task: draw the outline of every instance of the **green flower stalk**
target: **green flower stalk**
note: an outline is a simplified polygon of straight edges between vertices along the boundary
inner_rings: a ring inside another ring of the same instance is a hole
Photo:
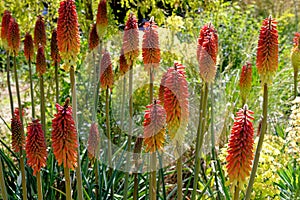
[[[71,92],[72,96],[73,119],[74,119],[76,130],[78,125],[77,118],[77,107],[76,86],[76,82],[75,75],[77,56],[80,51],[80,39],[79,30],[78,19],[75,2],[74,0],[65,0],[60,2],[60,6],[58,12],[59,14],[57,26],[57,41],[59,52],[61,57],[64,62],[63,67],[66,71],[70,71]],[[77,200],[83,200],[83,187],[81,171],[80,148],[79,135],[77,135],[77,141],[78,145],[77,150],[77,158],[78,156],[77,163],[76,173],[77,183]]]
[[[252,169],[248,185],[245,197],[245,200],[249,200],[251,195],[253,185],[256,174],[257,169],[261,151],[264,138],[267,129],[267,125],[268,95],[268,84],[272,83],[273,76],[274,76],[278,67],[278,38],[277,23],[275,19],[270,16],[263,21],[261,29],[258,43],[256,64],[263,88],[263,115],[260,136],[259,134],[259,139],[256,150]]]
[[[197,132],[195,160],[195,165],[194,174],[195,174],[193,186],[192,197],[191,199],[194,200],[196,199],[196,193],[198,182],[198,178],[200,170],[200,166],[201,152],[202,147],[204,138],[206,119],[206,114],[208,94],[208,87],[209,83],[213,83],[216,73],[216,65],[218,49],[218,37],[216,31],[214,27],[210,22],[202,27],[198,40],[197,53],[197,58],[199,65],[199,70],[201,79],[203,80],[202,85],[200,105],[199,112],[199,122]]]

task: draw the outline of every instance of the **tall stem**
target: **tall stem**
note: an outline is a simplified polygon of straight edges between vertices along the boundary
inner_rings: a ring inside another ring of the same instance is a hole
[[[112,178],[112,157],[111,140],[110,125],[109,102],[109,89],[107,86],[106,93],[106,127],[108,143],[108,164],[110,168],[109,171],[109,178]],[[112,182],[111,189],[111,194],[110,196],[112,200],[113,200],[113,196],[114,190],[113,184]]]
[[[208,93],[208,87],[207,83],[204,82],[203,85],[204,83],[202,90],[200,106],[199,122],[197,132],[196,151],[195,157],[195,161],[194,178],[192,196],[192,200],[194,200],[196,199],[196,195],[198,182],[198,176],[200,171],[200,167],[201,151],[204,137],[204,133],[206,108]]]
[[[33,86],[32,71],[31,62],[31,58],[29,58],[28,63],[29,67],[29,71],[30,85],[31,102],[32,112],[32,118],[35,118],[35,113],[34,98]]]
[[[297,90],[298,76],[298,69],[294,69],[294,98],[296,98],[298,94]]]
[[[70,171],[68,167],[64,167],[65,183],[65,188],[66,200],[72,200],[71,186]]]
[[[19,114],[22,126],[21,130],[21,134],[24,135],[23,117],[22,112],[23,109],[22,108],[20,93],[19,86],[18,76],[17,72],[16,59],[16,55],[14,55],[14,73],[16,85],[17,99],[18,100]],[[27,200],[27,194],[26,181],[25,168],[24,159],[23,150],[21,150],[20,153],[20,165],[22,176],[22,188],[23,200]]]
[[[213,88],[213,84],[210,84],[210,88],[211,102],[211,119],[210,123],[211,131],[211,142],[212,148],[211,146],[212,154],[212,159],[215,171],[216,169],[217,171],[217,157],[215,149],[215,141],[214,124],[214,97]],[[219,189],[218,178],[217,172],[215,172],[215,180],[216,188],[218,196],[218,199],[220,200],[221,198]]]
[[[36,175],[37,181],[37,186],[38,196],[38,200],[43,200],[42,185],[41,174],[40,170],[39,173],[38,171]]]
[[[262,122],[261,131],[255,154],[255,156],[251,173],[247,189],[245,197],[245,200],[249,200],[251,195],[253,185],[256,174],[257,169],[259,161],[261,151],[265,133],[266,133],[267,127],[267,119],[268,101],[268,87],[266,83],[264,84],[263,99],[263,117]]]
[[[55,60],[55,76],[56,90],[55,95],[56,93],[56,103],[59,103],[59,87],[58,72],[58,64]]]
[[[156,152],[154,152],[149,156],[151,156],[150,161],[151,172],[150,175],[150,200],[155,200],[156,198],[156,161]],[[153,67],[150,67],[149,91],[149,96],[150,104],[154,103],[153,102],[153,78],[154,80],[153,73]]]
[[[45,135],[46,137],[46,127],[45,112],[45,102],[44,87],[44,82],[43,75],[41,75],[40,78],[40,102],[41,118],[42,128]]]
[[[100,199],[99,198],[99,173],[100,175],[99,169],[99,165],[98,158],[96,158],[94,164],[95,172],[95,176],[96,192],[96,200]]]
[[[7,192],[5,183],[4,178],[3,167],[2,160],[0,157],[0,179],[1,193],[3,200],[8,200]]]
[[[10,78],[10,56],[8,50],[7,52],[7,82],[9,94],[10,103],[11,109],[11,114],[13,118],[14,115],[14,109],[13,100],[11,87]]]
[[[134,189],[133,196],[133,200],[138,200],[138,173],[134,173]]]
[[[23,150],[21,150],[20,153],[20,166],[21,170],[22,182],[22,195],[23,199],[27,200],[27,193],[26,182],[25,167]]]
[[[129,126],[128,133],[127,148],[127,152],[130,152],[131,150],[132,131],[132,127],[133,119],[132,121],[133,113],[133,99],[132,95],[133,85],[132,87],[133,81],[133,62],[130,67],[129,76]],[[127,200],[128,189],[129,173],[127,172],[125,174],[124,193],[123,198],[125,200]],[[127,153],[126,164],[126,171],[128,168],[128,163],[130,160],[130,155],[131,154]]]
[[[121,110],[121,128],[123,131],[124,127],[124,116],[125,102],[126,86],[126,74],[124,74],[123,79],[123,86],[122,95]]]
[[[71,88],[72,98],[72,107],[73,111],[72,115],[75,123],[76,130],[78,130],[77,111],[77,105],[76,88],[75,71],[74,66],[71,66],[70,71]],[[78,145],[77,154],[77,166],[76,170],[77,184],[77,196],[78,200],[83,200],[83,190],[81,170],[80,151],[80,147],[79,134],[77,134],[77,141]]]
[[[150,184],[149,199],[152,200],[156,200],[156,160],[157,160],[156,156],[156,152],[154,152],[150,154],[150,167],[151,171],[150,176]]]
[[[176,147],[179,158],[178,158],[176,166],[177,176],[177,200],[182,200],[183,198],[183,191],[182,174],[182,145],[177,142]]]

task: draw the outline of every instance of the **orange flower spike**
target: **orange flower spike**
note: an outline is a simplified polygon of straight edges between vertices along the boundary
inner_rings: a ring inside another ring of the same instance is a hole
[[[10,19],[9,28],[7,34],[7,38],[8,46],[9,50],[16,56],[18,55],[18,53],[20,46],[20,33],[19,26],[15,19],[13,18]]]
[[[88,140],[88,145],[87,150],[88,148],[88,156],[90,160],[93,160],[95,158],[97,159],[99,154],[98,153],[99,149],[100,137],[98,129],[97,122],[96,124],[95,122],[91,124]]]
[[[184,66],[180,64],[175,62],[173,67],[169,68],[166,77],[165,81],[164,102],[164,107],[166,111],[167,115],[167,123],[168,133],[173,141],[176,143],[182,143],[184,139],[184,134],[182,134],[186,127],[188,122],[189,112],[189,108],[188,110],[189,104],[188,99],[189,95],[188,90],[188,84],[185,75]]]
[[[101,88],[105,89],[108,88],[112,88],[114,81],[114,76],[112,66],[112,64],[109,52],[106,51],[103,55],[101,62],[100,75],[100,82]]]
[[[45,142],[44,133],[42,129],[42,125],[40,123],[38,119],[34,120],[28,125],[27,130],[26,147],[27,163],[33,170],[33,175],[34,175],[41,170],[41,168],[46,166],[47,152],[47,147]]]
[[[228,151],[227,149],[228,154],[226,158],[227,164],[226,166],[228,174],[230,180],[233,185],[233,189],[236,186],[242,188],[244,183],[246,182],[246,178],[249,176],[251,169],[253,158],[254,133],[253,125],[251,120],[255,119],[251,115],[255,114],[252,111],[248,110],[245,104],[244,109],[240,109],[237,113],[237,117],[235,117],[234,124],[231,131],[231,135],[229,140]]]
[[[134,14],[130,13],[127,21],[125,26],[123,40],[123,45],[124,55],[127,62],[127,64],[132,65],[134,60],[138,57],[139,53],[139,36],[137,20]]]
[[[2,15],[1,31],[1,37],[2,43],[5,49],[8,50],[8,34],[9,24],[12,17],[10,12],[7,10],[5,10],[3,16]]]
[[[25,139],[24,135],[23,135],[21,130],[23,127],[20,119],[19,110],[18,108],[15,108],[14,115],[12,119],[11,118],[11,123],[12,141],[12,148],[15,153],[17,153],[24,149],[25,145]]]
[[[216,73],[216,65],[218,49],[218,37],[215,30],[213,25],[210,23],[205,25],[201,28],[200,33],[198,40],[197,51],[197,58],[199,65],[199,69],[201,78],[206,82],[210,83],[214,81]]]
[[[157,26],[155,22],[153,16],[148,23],[147,21],[144,26],[145,29],[143,37],[142,47],[142,51],[143,61],[145,66],[145,70],[149,71],[151,67],[156,68],[158,68],[160,60],[160,55],[159,38],[157,30]]]
[[[123,48],[122,47],[119,59],[120,65],[120,70],[121,74],[124,74],[122,75],[126,74],[127,71],[129,71],[130,67],[127,62],[125,57]]]
[[[243,66],[241,71],[239,83],[240,90],[240,94],[242,99],[243,104],[247,103],[246,102],[246,100],[250,92],[252,84],[252,66],[250,62],[247,62],[246,65]]]
[[[92,50],[96,48],[99,44],[99,38],[97,32],[96,24],[93,24],[91,30],[89,34],[89,42],[88,40],[89,45],[89,49]]]
[[[270,16],[263,21],[262,26],[260,32],[257,51],[257,57],[256,64],[261,80],[262,85],[272,83],[272,78],[274,75],[278,67],[278,38],[277,23],[275,19],[274,19]]]
[[[162,106],[159,104],[160,102],[154,99],[154,103],[150,105],[149,105],[145,107],[149,109],[145,111],[144,120],[144,144],[146,147],[146,152],[148,152],[152,153],[163,149],[163,146],[165,142],[165,129],[166,117],[166,113]]]
[[[24,43],[24,54],[27,61],[31,60],[32,61],[34,54],[34,49],[32,36],[27,32],[25,36]]]
[[[99,37],[99,38],[103,38],[104,34],[105,35],[108,25],[107,7],[106,0],[100,0],[99,4],[98,5],[97,15],[96,22],[96,30]]]
[[[300,33],[295,33],[295,36],[293,40],[294,46],[291,53],[291,57],[292,65],[294,69],[296,72],[297,74],[298,72],[298,70],[300,66],[300,52],[299,45]]]
[[[57,37],[58,47],[60,54],[61,57],[64,62],[63,69],[69,72],[70,66],[76,66],[77,56],[80,51],[80,41],[78,20],[75,3],[74,0],[65,0],[60,3],[58,22],[57,25]]]
[[[37,71],[39,76],[42,76],[46,71],[46,60],[44,51],[44,47],[41,45],[40,44],[37,52],[36,61],[36,71]]]
[[[69,104],[70,100],[68,97],[63,107],[62,105],[56,104],[57,114],[54,115],[54,119],[52,121],[52,137],[51,135],[52,142],[53,152],[57,161],[59,166],[63,164],[63,166],[69,168],[73,170],[77,167],[77,150],[78,146],[77,139],[77,133],[74,121],[72,115],[72,108]]]
[[[46,34],[45,23],[43,18],[40,14],[37,18],[36,25],[35,23],[34,36],[34,44],[36,49],[40,48],[39,47],[39,45],[42,45],[44,48],[46,45]]]
[[[60,63],[61,58],[59,52],[58,47],[57,34],[57,30],[55,29],[53,29],[52,34],[50,47],[51,49],[51,57],[53,61],[53,65],[56,61],[56,63]]]

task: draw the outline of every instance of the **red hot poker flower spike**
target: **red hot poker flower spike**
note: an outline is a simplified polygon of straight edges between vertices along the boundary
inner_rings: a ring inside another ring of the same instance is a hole
[[[15,108],[14,115],[12,119],[11,118],[11,123],[12,141],[12,148],[15,153],[17,153],[24,149],[25,145],[25,138],[23,134],[22,133],[21,129],[23,128],[22,125],[19,114],[19,109],[17,108]]]
[[[7,35],[8,46],[10,51],[16,56],[18,55],[18,53],[20,45],[20,35],[19,26],[15,19],[13,18],[10,19],[9,27]]]
[[[32,61],[34,54],[34,49],[32,36],[27,32],[25,36],[24,45],[24,54],[27,61],[31,60]]]
[[[97,33],[96,24],[93,24],[89,35],[89,49],[92,50],[96,48],[99,44],[99,38]]]
[[[237,117],[235,117],[234,124],[232,128],[228,148],[228,154],[226,158],[227,164],[226,169],[227,167],[228,175],[230,180],[233,185],[233,189],[236,186],[242,188],[244,183],[246,182],[246,178],[249,176],[251,169],[253,157],[253,148],[254,140],[253,136],[254,134],[253,125],[251,120],[255,119],[251,115],[255,114],[246,108],[248,107],[244,105],[244,109],[240,109],[237,113]]]
[[[240,94],[242,99],[243,105],[246,103],[246,100],[250,92],[252,84],[252,67],[250,62],[246,62],[248,63],[242,67],[239,83],[240,90]]]
[[[130,66],[128,65],[125,57],[123,48],[122,47],[121,52],[119,59],[120,65],[120,70],[121,74],[124,74],[122,75],[127,74],[125,73],[129,70]]]
[[[297,46],[299,46],[300,33],[298,32],[297,31],[294,35],[293,42],[294,47]]]
[[[44,48],[42,45],[40,45],[37,52],[36,61],[36,71],[37,71],[39,76],[42,76],[46,71],[46,61],[45,57]]]
[[[7,10],[5,10],[3,16],[2,15],[1,31],[1,37],[2,43],[5,49],[8,50],[8,35],[9,24],[12,17],[10,12]]]
[[[139,36],[137,20],[134,15],[135,14],[130,13],[127,21],[125,26],[123,40],[123,45],[124,55],[128,64],[131,65],[132,65],[133,61],[138,57],[139,53]]]
[[[57,37],[57,30],[55,29],[54,28],[52,32],[51,43],[51,57],[53,61],[53,64],[55,64],[55,62],[59,64],[61,59],[58,48]]]
[[[198,40],[197,51],[197,57],[199,65],[200,75],[202,79],[206,82],[210,83],[214,81],[216,73],[216,64],[218,49],[218,37],[215,30],[213,25],[210,23],[205,25],[201,28],[200,33]]]
[[[184,134],[186,127],[188,123],[189,110],[189,106],[188,97],[189,97],[188,90],[188,84],[185,75],[184,66],[180,64],[175,62],[173,67],[169,68],[166,77],[165,82],[164,105],[167,115],[167,123],[168,133],[175,144],[179,143],[181,145],[184,140]]]
[[[46,166],[47,152],[47,147],[45,141],[44,134],[42,129],[42,125],[40,123],[38,119],[37,119],[35,120],[34,120],[28,125],[27,130],[26,148],[26,152],[27,158],[28,158],[27,163],[33,170],[33,175],[34,175],[41,170],[41,168]]]
[[[53,152],[57,161],[59,166],[63,163],[63,166],[69,168],[73,170],[77,167],[77,150],[78,146],[77,139],[77,133],[74,121],[72,115],[72,107],[68,105],[70,100],[68,97],[63,107],[56,103],[57,114],[54,115],[54,119],[52,121],[52,137],[51,135],[52,142]]]
[[[272,82],[272,78],[274,75],[278,67],[278,32],[276,28],[277,27],[277,23],[275,19],[274,18],[273,20],[271,16],[264,20],[262,26],[260,30],[260,34],[258,43],[256,64],[261,80],[262,84],[271,84]]]
[[[146,147],[146,152],[150,152],[152,153],[163,149],[163,147],[165,140],[165,131],[166,115],[165,111],[161,105],[159,105],[159,101],[154,100],[154,103],[145,107],[149,109],[145,111],[144,120],[144,144]]]
[[[99,38],[103,38],[104,34],[105,35],[108,25],[107,7],[106,0],[100,0],[99,5],[98,3],[98,8],[96,22],[96,30],[98,34]]]
[[[46,34],[45,23],[43,18],[40,14],[37,18],[36,25],[35,23],[34,36],[34,44],[36,49],[40,48],[39,47],[39,45],[42,45],[44,48],[46,45]]]
[[[114,77],[111,60],[109,52],[106,51],[103,55],[101,62],[100,75],[100,82],[101,88],[105,89],[108,88],[112,88],[114,81]]]
[[[88,148],[87,146],[88,152],[88,156],[90,160],[97,159],[99,154],[98,153],[99,149],[100,137],[98,129],[97,122],[96,124],[95,122],[91,124],[88,140]]]
[[[60,3],[60,7],[58,11],[59,15],[57,27],[57,38],[60,55],[64,62],[63,68],[67,71],[69,71],[71,65],[72,66],[76,67],[77,56],[80,51],[80,43],[78,19],[75,5],[74,0],[65,0]]]
[[[143,61],[145,66],[145,70],[149,71],[151,67],[156,68],[158,68],[160,60],[160,55],[159,38],[157,30],[157,26],[155,22],[154,21],[153,16],[148,23],[147,21],[144,26],[145,29],[143,37],[142,47],[142,51]]]

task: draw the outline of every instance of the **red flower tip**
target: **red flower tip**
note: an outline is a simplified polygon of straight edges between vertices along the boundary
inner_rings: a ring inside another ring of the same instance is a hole
[[[108,25],[107,7],[106,0],[100,0],[99,5],[98,3],[98,8],[96,22],[96,30],[98,34],[99,38],[101,38],[105,35]]]
[[[64,62],[63,68],[67,71],[69,71],[70,67],[71,66],[75,67],[76,66],[77,56],[80,51],[80,43],[78,19],[75,5],[74,0],[65,0],[60,3],[59,11],[58,9],[59,14],[57,28],[57,35],[58,47],[60,54],[60,55]]]
[[[96,24],[93,24],[89,35],[89,42],[88,40],[89,45],[89,49],[92,50],[96,48],[99,44],[99,38],[97,32]]]
[[[58,161],[58,165],[64,164],[62,166],[72,169],[76,168],[77,164],[77,150],[78,146],[77,139],[77,133],[74,121],[72,115],[72,107],[68,105],[70,100],[68,98],[63,106],[56,104],[57,114],[54,115],[54,119],[52,121],[52,137],[51,135],[52,142],[53,152],[57,161]]]
[[[33,40],[31,35],[27,32],[25,36],[24,43],[24,54],[27,61],[32,60],[34,53]]]
[[[123,48],[122,47],[119,59],[120,65],[120,70],[121,74],[126,74],[126,73],[130,68],[129,64],[127,62],[125,57]]]
[[[42,125],[40,123],[38,119],[34,120],[28,125],[27,130],[26,147],[27,163],[33,170],[33,175],[34,175],[41,170],[41,168],[46,166],[47,152],[47,147],[45,141],[44,133],[42,129]]]
[[[246,102],[247,97],[249,94],[251,89],[252,83],[252,66],[250,62],[247,62],[246,65],[243,66],[241,71],[239,83],[240,91],[240,96],[241,94],[243,104],[247,103]]]
[[[144,120],[144,144],[146,147],[146,152],[150,152],[152,153],[163,149],[163,147],[165,140],[165,129],[166,117],[166,113],[162,106],[160,104],[159,106],[159,101],[154,100],[154,103],[145,107],[149,109],[145,111]]]
[[[23,134],[22,133],[22,129],[23,127],[20,118],[19,108],[15,108],[14,112],[14,116],[13,117],[11,120],[11,124],[12,140],[12,148],[15,153],[17,153],[24,149],[25,145],[25,138]]]
[[[124,51],[124,55],[128,64],[131,65],[132,65],[133,61],[138,57],[139,53],[139,36],[137,20],[134,14],[130,13],[127,21],[125,26],[123,40],[123,45],[122,47]]]
[[[200,75],[202,79],[206,82],[210,83],[213,82],[216,74],[216,64],[218,49],[218,37],[216,33],[214,26],[210,23],[206,24],[201,28],[200,33],[198,40],[197,51],[197,58],[199,65]]]
[[[97,123],[96,124],[95,122],[91,124],[88,140],[88,148],[87,146],[88,152],[88,156],[90,160],[92,160],[96,158],[98,158],[99,152],[100,135],[99,134]]]
[[[253,136],[254,134],[253,125],[251,120],[255,119],[251,115],[255,114],[252,111],[248,110],[245,104],[244,109],[240,109],[237,113],[237,117],[235,117],[234,124],[231,131],[231,135],[229,140],[228,151],[227,149],[228,154],[226,158],[227,164],[226,168],[227,168],[229,179],[233,183],[233,187],[237,186],[241,188],[246,181],[246,179],[250,174],[253,157],[253,148],[254,140]]]
[[[19,50],[20,44],[20,35],[19,26],[15,19],[13,18],[10,19],[9,28],[7,34],[7,38],[8,46],[9,50],[16,56],[17,56]]]
[[[294,47],[297,46],[299,46],[300,33],[298,32],[297,31],[294,35],[293,42]]]
[[[164,107],[166,111],[167,115],[167,125],[168,133],[175,144],[177,143],[181,144],[184,140],[184,134],[186,127],[188,123],[189,109],[188,110],[189,104],[188,99],[189,95],[188,90],[188,84],[186,80],[185,73],[185,67],[181,64],[175,62],[173,67],[169,68],[166,75],[165,79],[164,90]]]
[[[160,60],[160,55],[159,38],[157,30],[157,26],[155,22],[153,16],[148,23],[147,21],[144,26],[144,32],[142,46],[142,51],[143,61],[145,66],[145,70],[149,71],[151,67],[156,68],[158,68]]]
[[[59,64],[61,59],[58,48],[57,34],[57,30],[55,29],[54,28],[52,32],[51,43],[51,57],[54,62],[55,65],[55,62]]]
[[[46,71],[46,60],[44,51],[44,47],[41,45],[40,44],[37,52],[36,61],[36,71],[37,71],[39,76],[42,76]]]
[[[1,31],[1,37],[2,43],[5,49],[8,50],[8,41],[9,25],[10,21],[12,17],[10,12],[7,10],[5,10],[3,16],[2,15]]]
[[[114,76],[113,72],[111,59],[110,57],[110,53],[106,51],[103,55],[101,62],[100,78],[101,88],[105,89],[108,88],[112,88],[114,81]]]
[[[39,47],[39,45],[42,45],[44,48],[46,45],[46,34],[45,23],[43,18],[40,14],[37,18],[36,25],[35,23],[34,36],[34,44],[36,49],[40,48]]]
[[[272,82],[272,78],[274,75],[278,67],[278,38],[277,23],[275,19],[274,19],[270,16],[263,21],[262,26],[260,30],[260,32],[257,51],[257,57],[256,64],[261,80],[262,84],[269,84]]]

